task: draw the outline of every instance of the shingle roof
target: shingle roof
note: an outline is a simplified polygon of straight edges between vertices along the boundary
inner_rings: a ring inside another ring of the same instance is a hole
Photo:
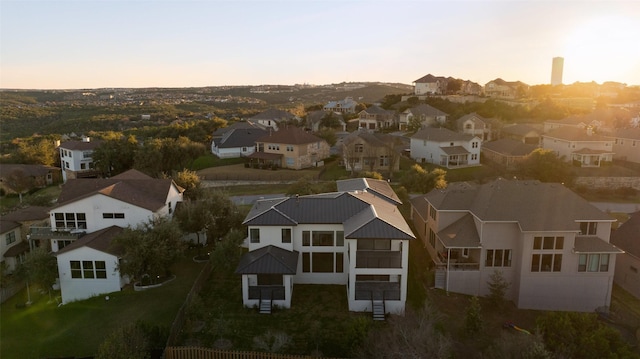
[[[255,142],[271,143],[286,144],[290,144],[294,145],[299,144],[304,144],[320,142],[324,140],[312,134],[308,133],[301,129],[296,127],[292,127],[290,128],[284,128],[277,131],[273,131],[265,135],[258,138]]]
[[[92,150],[96,148],[102,144],[102,140],[92,140],[88,142],[84,141],[66,141],[61,143],[59,147],[62,148],[69,150]]]
[[[574,247],[573,249],[575,253],[624,253],[624,251],[616,247],[616,246],[597,237],[591,236],[576,236],[575,241]]]
[[[639,211],[632,214],[628,220],[611,233],[610,242],[633,256],[640,258],[640,211]]]
[[[112,244],[112,240],[123,231],[123,228],[116,226],[112,226],[91,233],[86,235],[66,246],[57,252],[54,253],[56,256],[85,246],[96,250],[118,256],[122,255],[124,252],[124,247]]]
[[[467,134],[458,133],[445,128],[436,128],[426,127],[428,128],[423,128],[416,132],[411,138],[416,139],[438,142],[463,141],[469,141],[474,138],[474,136]]]
[[[640,128],[627,128],[623,129],[616,129],[614,133],[611,134],[611,137],[634,140],[640,140]]]
[[[473,217],[471,214],[466,214],[460,219],[451,224],[437,233],[438,238],[442,241],[445,247],[450,248],[467,248],[480,247],[480,238],[477,231]]]
[[[6,220],[3,218],[1,219],[0,220],[0,234],[6,233],[7,232],[13,229],[17,228],[21,226],[20,223],[13,221]]]
[[[516,135],[519,136],[525,136],[533,132],[535,135],[539,136],[542,132],[541,130],[531,125],[525,124],[517,124],[509,126],[504,126],[501,130],[503,133]]]
[[[551,183],[542,183],[538,181],[511,181],[503,179],[499,179],[477,187],[465,184],[434,190],[425,195],[426,199],[438,210],[469,211],[481,220],[486,221],[515,222],[519,224],[522,231],[579,231],[579,224],[575,220],[613,221],[613,219],[561,184]]]
[[[433,83],[440,80],[441,81],[446,79],[443,77],[437,77],[431,74],[427,74],[419,79],[414,81],[414,83]]]
[[[270,245],[247,253],[243,255],[239,263],[235,272],[237,274],[296,274],[297,270],[298,256],[298,251],[290,251]]]
[[[30,206],[23,208],[19,209],[2,216],[2,220],[6,220],[20,222],[26,221],[43,220],[49,218],[48,207],[36,206]]]
[[[393,111],[389,111],[384,109],[379,106],[375,105],[373,105],[361,111],[370,114],[383,115],[387,115],[395,113]]]
[[[515,140],[507,138],[489,142],[482,143],[482,150],[489,150],[503,155],[512,156],[525,156],[529,154],[538,147],[531,145],[525,144],[520,141]]]
[[[461,146],[453,146],[449,147],[441,147],[441,149],[444,153],[448,155],[452,155],[469,154],[470,152],[463,147]]]
[[[251,147],[255,145],[256,140],[268,134],[266,130],[254,128],[249,129],[233,129],[225,133],[222,138],[214,139],[214,143],[216,144],[218,148],[230,148],[247,147]]]
[[[14,257],[26,252],[28,252],[30,249],[29,243],[25,241],[21,241],[21,242],[11,247],[4,253],[3,257],[7,258],[10,257]]]
[[[462,130],[462,124],[467,121],[471,120],[474,124],[479,125],[486,126],[484,125],[489,125],[491,121],[488,119],[481,116],[474,112],[474,113],[467,114],[459,118],[456,122],[459,129]]]
[[[253,122],[243,121],[238,121],[240,122],[235,122],[232,124],[226,127],[219,128],[215,131],[214,131],[212,136],[215,138],[216,137],[221,137],[226,133],[232,130],[239,129],[261,129],[263,128],[259,125]]]
[[[14,171],[21,171],[27,176],[35,177],[47,175],[50,171],[55,170],[60,171],[60,168],[41,165],[21,164],[0,164],[0,177],[4,177],[8,175]]]
[[[574,127],[564,126],[552,130],[547,133],[542,135],[544,137],[554,138],[569,141],[590,141],[588,142],[597,141],[612,141],[612,139],[608,137],[597,134],[593,134],[589,135],[586,129]]]
[[[164,207],[167,196],[171,187],[175,185],[171,179],[162,179],[146,178],[142,177],[139,171],[132,172],[128,171],[108,179],[70,179],[63,185],[62,190],[59,196],[57,205],[52,208],[56,208],[67,204],[93,195],[100,194],[153,211],[157,210]]]

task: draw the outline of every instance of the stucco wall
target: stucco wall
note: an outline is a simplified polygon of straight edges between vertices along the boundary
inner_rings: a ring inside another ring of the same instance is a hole
[[[57,256],[58,266],[62,298],[62,303],[66,304],[73,301],[85,299],[98,295],[113,292],[120,290],[121,279],[117,268],[118,260],[115,256],[86,247],[83,247],[61,254]],[[97,279],[71,278],[70,260],[84,261],[105,261],[107,278]]]

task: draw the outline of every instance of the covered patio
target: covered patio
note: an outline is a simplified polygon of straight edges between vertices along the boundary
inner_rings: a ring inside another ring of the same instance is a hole
[[[260,152],[255,152],[246,157],[248,165],[248,167],[254,168],[269,169],[273,169],[278,168],[282,166],[282,161],[283,155],[281,154]]]

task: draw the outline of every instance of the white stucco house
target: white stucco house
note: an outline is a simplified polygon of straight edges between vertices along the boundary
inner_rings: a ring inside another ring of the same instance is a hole
[[[510,284],[505,297],[522,309],[593,312],[597,308],[610,306],[616,256],[624,252],[610,243],[611,225],[615,220],[560,184],[534,181],[512,181],[500,179],[484,184],[452,183],[445,189],[434,190],[423,196],[412,198],[412,222],[436,266],[435,287],[453,292],[479,296],[488,296],[490,277],[497,270]]]
[[[129,281],[128,276],[120,274],[118,267],[120,257],[123,253],[122,248],[113,245],[112,239],[123,231],[122,227],[112,226],[86,235],[55,253],[57,259],[59,280],[63,304],[121,290]]]
[[[471,135],[459,133],[443,128],[434,128],[428,127],[417,131],[410,139],[410,153],[411,158],[420,163],[430,163],[449,168],[455,168],[480,165],[480,156],[482,141],[479,137]]]
[[[249,307],[258,306],[261,312],[269,312],[272,305],[289,308],[295,284],[330,284],[345,285],[350,311],[372,311],[375,319],[384,319],[384,313],[404,313],[407,289],[408,258],[409,242],[415,237],[396,206],[401,202],[386,181],[367,179],[338,180],[338,192],[304,196],[287,197],[257,201],[245,219],[244,224],[248,226],[247,244],[249,252],[242,257],[235,273],[242,275],[243,304]]]
[[[66,141],[61,143],[58,147],[60,156],[63,182],[65,182],[69,179],[82,178],[94,178],[98,177],[99,173],[94,167],[92,156],[94,150],[101,145],[102,141],[91,140],[91,138],[84,136],[81,141]]]

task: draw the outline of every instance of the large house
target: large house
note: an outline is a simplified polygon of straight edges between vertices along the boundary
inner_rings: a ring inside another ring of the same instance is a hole
[[[407,130],[412,121],[420,121],[421,127],[438,126],[446,123],[448,114],[433,107],[427,104],[421,104],[414,107],[406,109],[406,110],[399,114],[399,130]]]
[[[324,112],[325,111],[335,112],[343,114],[353,114],[356,112],[356,108],[358,104],[352,97],[346,97],[344,100],[330,101],[323,107]]]
[[[465,134],[476,136],[485,141],[490,141],[494,139],[494,133],[496,130],[493,125],[498,122],[494,119],[489,119],[481,116],[474,112],[463,116],[456,121],[458,131]]]
[[[447,79],[444,77],[440,77],[429,74],[414,81],[414,93],[416,96],[425,95],[438,95],[445,94],[447,90]]]
[[[410,143],[411,158],[420,163],[430,163],[449,168],[453,168],[479,165],[482,140],[476,136],[454,132],[445,128],[423,128],[415,133],[411,138]]]
[[[384,319],[384,313],[404,313],[407,285],[409,241],[415,238],[397,207],[400,201],[386,181],[367,179],[338,180],[338,192],[260,200],[256,202],[245,219],[244,224],[248,226],[248,252],[241,259],[235,272],[242,275],[243,304],[248,307],[258,306],[261,312],[269,313],[273,305],[289,308],[295,284],[324,284],[345,285],[350,311],[372,311],[375,319]]]
[[[3,215],[0,219],[0,255],[1,253],[0,261],[6,264],[8,272],[14,271],[18,264],[22,262],[27,254],[31,249],[28,237],[29,231],[32,226],[45,226],[49,224],[49,216],[46,207],[34,206],[29,206]]]
[[[325,140],[296,127],[284,128],[278,131],[272,131],[256,140],[257,151],[247,157],[250,161],[260,163],[260,165],[271,166],[294,169],[303,169],[320,165],[324,159],[330,156],[330,146]]]
[[[212,138],[211,153],[220,158],[232,158],[245,157],[251,154],[255,151],[256,144],[256,140],[269,132],[249,122],[238,122],[231,126],[219,136]]]
[[[615,271],[614,282],[637,298],[640,298],[640,211],[631,214],[629,219],[618,228],[611,233],[611,242],[626,253],[618,255],[615,265]]]
[[[349,171],[365,171],[385,173],[399,170],[399,151],[395,148],[402,143],[398,137],[387,134],[373,133],[366,131],[354,131],[344,138],[342,142],[342,159],[346,169]]]
[[[613,147],[614,139],[601,135],[595,133],[591,127],[584,128],[564,126],[550,131],[542,135],[541,146],[542,148],[554,151],[558,157],[565,159],[583,167],[599,167],[605,163],[610,163],[613,159],[614,152]]]
[[[484,88],[484,92],[486,96],[490,97],[508,99],[512,99],[520,97],[524,95],[528,91],[529,87],[528,85],[519,81],[506,81],[500,78],[498,78],[485,84]]]
[[[90,137],[84,136],[81,141],[67,141],[63,142],[58,146],[59,150],[62,170],[62,177],[65,183],[68,179],[83,178],[94,178],[98,177],[100,173],[94,167],[92,156],[93,152],[102,142],[94,140],[92,141]]]
[[[446,189],[437,189],[411,200],[412,208],[411,217],[417,231],[436,266],[436,287],[452,292],[484,296],[490,294],[489,285],[492,274],[498,271],[510,285],[505,298],[514,301],[518,308],[545,310],[580,311],[590,312],[597,308],[610,305],[616,255],[623,252],[609,242],[611,225],[615,220],[560,184],[499,179],[482,185],[453,183]]]
[[[373,105],[364,110],[360,111],[358,114],[358,129],[365,129],[371,131],[376,131],[384,129],[389,128],[395,125],[395,111],[386,110],[376,105]]]
[[[640,163],[640,128],[627,128],[623,129],[617,129],[606,135],[613,139],[613,150],[614,154],[613,159],[637,163]]]

